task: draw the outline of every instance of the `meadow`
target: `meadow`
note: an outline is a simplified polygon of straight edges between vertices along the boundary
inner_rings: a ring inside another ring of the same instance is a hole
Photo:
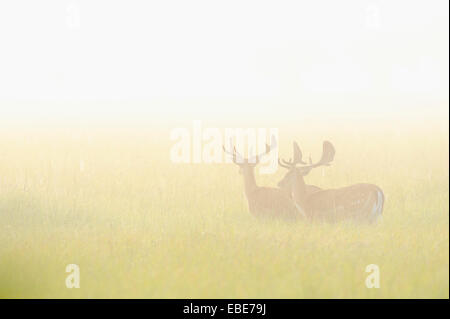
[[[338,187],[360,182],[369,182],[381,186],[386,196],[382,222],[376,225],[361,225],[345,222],[336,224],[256,220],[248,211],[241,178],[234,164],[175,164],[170,162],[170,127],[123,128],[111,127],[89,127],[82,130],[57,127],[17,129],[5,127],[0,135],[0,298],[449,298],[449,218],[448,121],[445,128],[424,125],[404,127],[393,125],[388,129],[336,127],[312,135],[313,128],[290,126],[280,128],[280,154],[290,157],[292,139],[297,139],[302,148],[315,159],[319,158],[323,138],[333,141],[337,151],[333,166],[311,172],[306,181],[324,188]],[[65,285],[67,264],[79,264],[81,273],[80,289],[68,289]],[[368,264],[378,264],[380,271],[380,288],[368,289],[365,284]],[[258,185],[275,186],[285,172],[280,168],[275,175],[256,175]]]

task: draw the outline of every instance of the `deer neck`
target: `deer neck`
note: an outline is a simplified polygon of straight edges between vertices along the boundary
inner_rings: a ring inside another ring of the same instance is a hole
[[[248,195],[252,193],[257,187],[254,174],[254,168],[252,167],[248,167],[243,170],[244,186],[246,196],[248,197]]]
[[[292,187],[292,195],[294,200],[301,208],[305,209],[306,205],[307,194],[306,185],[303,176],[300,174],[296,174]]]

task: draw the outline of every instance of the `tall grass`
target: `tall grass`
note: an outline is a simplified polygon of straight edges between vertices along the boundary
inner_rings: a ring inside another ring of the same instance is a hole
[[[4,131],[0,137],[0,297],[5,298],[268,298],[449,298],[449,216],[448,131],[430,129],[391,131],[373,129],[357,132],[337,129],[312,137],[306,135],[307,127],[280,129],[281,155],[290,156],[290,146],[294,137],[315,160],[319,156],[322,138],[330,139],[338,150],[332,167],[312,171],[306,182],[325,188],[338,187],[360,182],[376,183],[386,194],[383,222],[375,226],[357,225],[347,222],[332,225],[257,220],[248,213],[240,174],[232,164],[174,164],[169,161],[170,143],[168,129],[138,130],[111,130],[89,129],[80,135],[69,130]],[[67,289],[65,267],[73,262],[81,268],[81,289]],[[367,289],[365,267],[370,264],[379,264],[381,283],[380,289]],[[259,184],[274,186],[284,173],[280,168],[275,175],[256,176]]]

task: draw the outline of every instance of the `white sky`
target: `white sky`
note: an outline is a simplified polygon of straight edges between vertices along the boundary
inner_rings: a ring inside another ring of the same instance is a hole
[[[415,107],[448,105],[449,15],[448,0],[384,1],[347,0],[341,1],[253,1],[243,0],[211,1],[166,1],[110,0],[49,1],[15,0],[0,2],[0,115],[54,112],[71,112],[75,109],[94,108],[107,112],[109,105],[92,103],[96,101],[122,101],[122,113],[134,108],[151,110],[152,106],[146,102],[155,100],[178,100],[175,104],[166,103],[165,111],[172,112],[187,105],[196,110],[215,109],[217,101],[230,101],[230,107],[242,108],[246,100],[267,101],[274,104],[307,105],[328,105],[329,110],[340,110],[337,105],[352,110],[371,100],[381,109],[388,110],[398,105]],[[10,103],[15,101],[72,102],[47,105],[43,103],[12,108]]]

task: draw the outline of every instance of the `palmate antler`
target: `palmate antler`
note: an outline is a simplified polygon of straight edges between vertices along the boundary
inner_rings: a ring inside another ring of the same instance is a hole
[[[279,159],[279,162],[280,166],[284,167],[290,169],[288,168],[294,167],[298,164],[306,165],[306,161],[305,163],[302,159],[302,153],[297,143],[295,142],[294,141],[293,146],[294,159],[289,159],[289,161],[287,161],[283,159],[280,161]]]
[[[285,159],[278,160],[280,166],[289,169],[297,168],[301,168],[306,173],[310,171],[313,168],[321,166],[328,166],[334,160],[335,150],[332,144],[328,141],[323,141],[323,150],[321,158],[318,162],[314,163],[313,164],[311,158],[309,158],[309,166],[302,160],[302,153],[297,143],[295,141],[293,144],[293,151],[294,153],[293,160],[286,161]],[[304,166],[297,167],[298,163]]]

